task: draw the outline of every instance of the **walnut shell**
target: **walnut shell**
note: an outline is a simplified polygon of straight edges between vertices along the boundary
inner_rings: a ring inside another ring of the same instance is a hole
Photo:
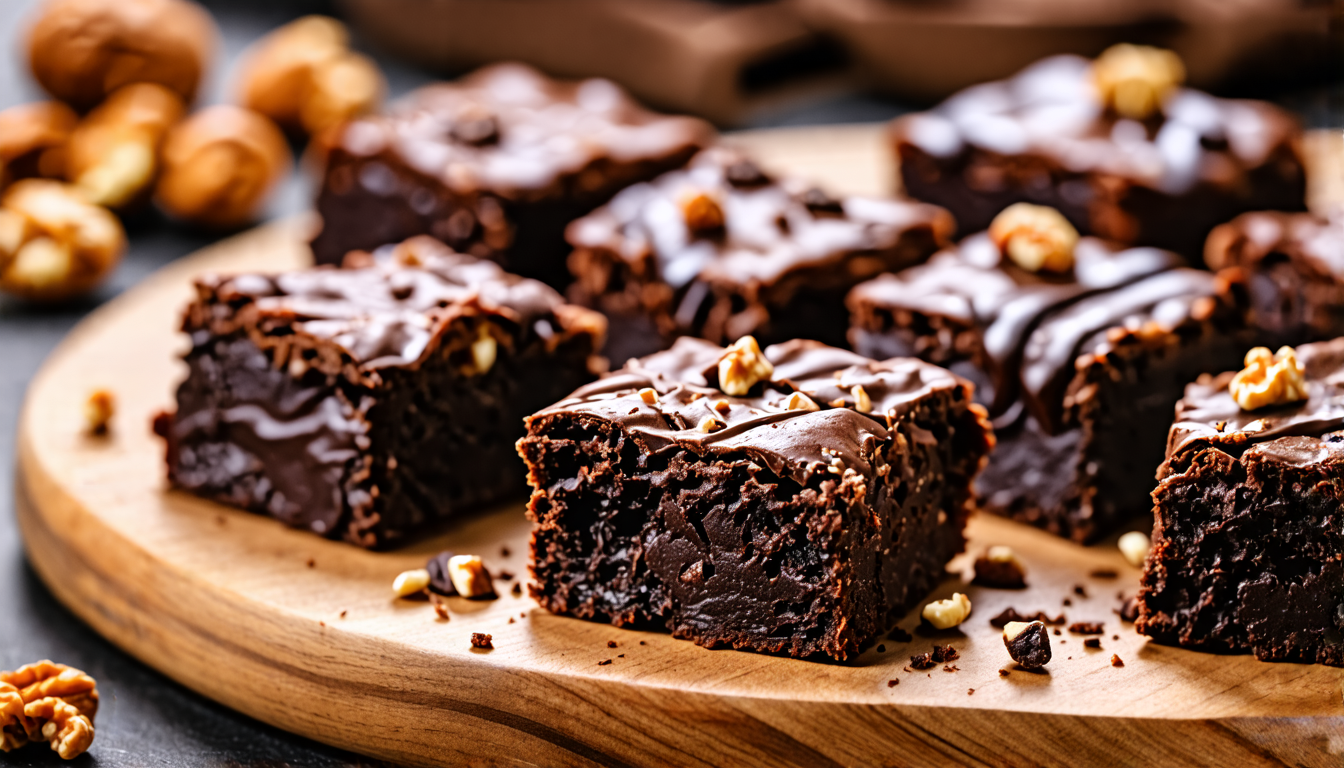
[[[233,227],[252,220],[278,182],[289,173],[292,163],[288,146],[282,133],[272,121],[257,112],[230,105],[217,105],[199,111],[174,127],[165,140],[162,152],[162,168],[155,195],[157,202],[169,215],[213,227]]]
[[[60,301],[88,292],[102,282],[122,259],[126,245],[125,233],[118,219],[106,209],[90,203],[76,188],[59,182],[42,179],[30,179],[14,183],[0,201],[0,290],[37,301]]]
[[[80,110],[90,109],[119,87],[136,82],[156,82],[177,93],[186,102],[193,100],[216,45],[217,32],[213,20],[203,8],[186,0],[48,0],[40,9],[28,37],[29,62],[35,78],[50,94]]]

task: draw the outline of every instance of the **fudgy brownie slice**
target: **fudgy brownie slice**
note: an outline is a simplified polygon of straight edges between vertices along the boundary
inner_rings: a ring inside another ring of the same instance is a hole
[[[460,254],[425,236],[398,245],[390,255],[363,269],[340,270],[324,267],[276,275],[207,276],[196,282],[197,296],[184,313],[183,329],[191,338],[187,377],[177,391],[177,413],[160,417],[155,426],[167,440],[168,476],[174,486],[368,548],[394,543],[420,528],[475,506],[523,491],[523,467],[512,450],[525,416],[592,378],[605,321],[599,314],[567,304],[548,286],[503,272],[496,264]]]
[[[1256,323],[1263,343],[1274,346],[1332,339],[1344,335],[1344,209],[1336,209],[1329,218],[1320,218],[1308,213],[1262,212],[1247,213],[1213,230],[1205,246],[1205,262],[1213,270],[1235,267],[1245,270]]]
[[[1075,245],[1072,268],[1060,273],[1027,271],[1008,258],[988,236],[980,233],[917,267],[860,284],[848,297],[853,319],[850,339],[856,352],[871,357],[911,355],[945,366],[976,383],[977,398],[989,408],[999,444],[975,487],[983,508],[1085,543],[1104,535],[1126,518],[1145,512],[1155,470],[1162,461],[1167,419],[1185,384],[1200,373],[1234,366],[1248,345],[1244,330],[1244,298],[1227,278],[1183,267],[1177,254],[1150,248],[1125,249],[1094,238],[1083,238]]]
[[[900,177],[907,195],[945,207],[955,216],[961,235],[982,231],[999,211],[1015,202],[1029,202],[1058,208],[1081,232],[1129,245],[1147,245],[1170,249],[1196,260],[1212,227],[1251,210],[1305,211],[1305,173],[1300,148],[1300,127],[1290,114],[1266,102],[1223,99],[1179,86],[1179,72],[1167,72],[1166,81],[1129,83],[1132,92],[1147,93],[1146,112],[1125,102],[1122,82],[1109,94],[1099,86],[1097,63],[1074,55],[1043,59],[1010,79],[967,88],[932,110],[898,118],[892,125],[890,137],[900,162]],[[1135,66],[1122,63],[1133,75],[1163,68],[1161,54],[1148,51]]]
[[[621,626],[659,628],[702,645],[847,659],[943,578],[945,562],[964,547],[963,528],[970,506],[970,484],[993,440],[982,409],[973,403],[969,384],[945,370],[912,359],[877,362],[811,341],[792,341],[759,351],[753,340],[743,339],[727,350],[704,340],[682,338],[669,350],[636,361],[530,418],[518,448],[529,466],[533,595],[548,610]]]
[[[920,263],[946,242],[954,225],[948,213],[934,206],[893,199],[834,198],[800,179],[774,179],[738,152],[717,148],[700,153],[687,167],[625,190],[606,206],[570,226],[567,236],[575,249],[569,263],[575,279],[568,296],[577,303],[602,310],[612,320],[608,354],[616,362],[658,351],[682,334],[723,344],[750,333],[764,345],[802,337],[843,346],[847,321],[843,297],[852,286],[879,273]]]
[[[618,190],[683,164],[714,137],[712,128],[695,118],[657,115],[638,106],[616,85],[606,80],[554,81],[519,63],[488,66],[456,82],[428,86],[412,93],[384,114],[354,120],[325,141],[325,172],[316,206],[324,225],[312,245],[317,263],[339,264],[349,250],[371,250],[419,234],[431,234],[460,251],[497,261],[511,271],[561,288],[568,280],[564,226],[608,200]]]
[[[1344,339],[1297,347],[1304,380],[1295,393],[1306,398],[1245,411],[1228,389],[1234,375],[1206,376],[1188,387],[1178,407],[1154,500],[1154,535],[1139,594],[1137,630],[1163,643],[1216,652],[1252,652],[1261,660],[1312,662],[1344,667]]]

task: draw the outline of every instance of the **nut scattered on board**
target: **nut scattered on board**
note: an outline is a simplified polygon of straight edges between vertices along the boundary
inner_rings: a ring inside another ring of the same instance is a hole
[[[1151,544],[1149,537],[1141,532],[1131,531],[1120,536],[1117,545],[1126,561],[1135,567],[1141,567],[1149,551]]]
[[[280,180],[288,174],[292,164],[289,149],[283,135],[273,122],[256,112],[229,105],[217,105],[198,111],[174,127],[165,139],[162,156],[163,168],[155,190],[156,201],[170,215],[207,226],[226,227],[241,225],[255,218],[269,194]]]
[[[967,596],[961,593],[954,593],[951,598],[930,602],[923,608],[922,615],[923,619],[937,629],[948,629],[959,625],[969,617],[972,608],[971,602]]]
[[[1185,69],[1179,56],[1171,51],[1152,47],[1127,44],[1117,44],[1103,52],[1093,63],[1092,72],[1098,95],[1105,106],[1122,117],[1137,120],[1144,120],[1158,110],[1167,96],[1185,81]]]
[[[447,572],[457,593],[469,599],[495,598],[496,594],[491,576],[479,556],[472,555],[457,555],[449,558],[447,562]]]
[[[114,208],[120,208],[147,198],[159,166],[158,155],[164,137],[170,128],[181,119],[185,111],[185,104],[175,92],[154,83],[136,83],[118,89],[80,123],[69,137],[65,163],[65,177],[76,187],[83,191],[91,203]]]
[[[91,393],[85,403],[84,412],[85,425],[88,432],[93,435],[104,435],[108,433],[110,422],[115,412],[115,398],[109,390],[103,389],[97,389]]]
[[[773,374],[774,370],[773,366],[763,353],[754,337],[744,335],[728,347],[718,361],[719,388],[726,394],[733,396],[742,396],[747,394],[754,385],[763,380],[768,380]]]
[[[1049,637],[1045,624],[1039,620],[1030,622],[1010,622],[1003,628],[1002,638],[1011,658],[1021,666],[1027,668],[1038,668],[1048,663],[1051,659],[1051,653]]]
[[[1280,405],[1307,399],[1308,395],[1304,368],[1297,358],[1294,348],[1284,345],[1273,355],[1266,347],[1256,347],[1247,352],[1244,361],[1245,368],[1236,374],[1229,384],[1229,393],[1243,410],[1252,411],[1269,406]]]
[[[44,660],[10,671],[0,671],[0,752],[8,752],[28,744],[45,741],[62,759],[69,760],[87,751],[94,737],[93,721],[98,709],[99,698],[95,681],[81,670]]]
[[[64,174],[66,145],[79,120],[75,112],[68,106],[58,101],[46,101],[20,105],[0,111],[0,188],[20,179],[33,177],[58,178]]]
[[[1030,272],[1045,272],[1064,273],[1073,268],[1074,250],[1079,238],[1077,230],[1060,212],[1053,208],[1025,203],[1016,203],[1006,208],[993,219],[988,230],[989,237],[1002,253],[1018,266]]]
[[[28,179],[13,184],[0,200],[0,290],[36,301],[61,301],[87,292],[102,282],[122,258],[126,245],[125,233],[118,219],[106,209],[89,203],[75,188],[52,180]]]
[[[393,591],[398,598],[404,598],[422,592],[429,586],[430,578],[428,569],[414,569],[400,573],[393,582]]]
[[[723,210],[713,196],[703,192],[689,194],[684,197],[681,203],[681,207],[685,224],[691,235],[696,236],[712,235],[722,232],[725,226],[725,218]]]
[[[178,94],[186,103],[192,100],[215,49],[217,33],[209,14],[195,3],[184,0],[50,0],[43,4],[28,36],[28,54],[32,73],[41,86],[55,97],[82,111],[93,107],[113,91],[129,83],[145,82],[161,84]]]
[[[257,41],[244,56],[237,86],[238,98],[242,105],[269,117],[287,129],[314,134],[376,109],[386,89],[382,75],[370,59],[349,49],[349,34],[344,24],[327,16],[314,15],[301,18],[277,29]]]
[[[1018,589],[1025,588],[1025,567],[1010,547],[999,545],[988,547],[985,553],[974,561],[974,584],[995,588],[1008,589]]]

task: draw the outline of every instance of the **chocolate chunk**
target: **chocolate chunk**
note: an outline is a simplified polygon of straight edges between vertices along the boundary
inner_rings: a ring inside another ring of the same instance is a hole
[[[1004,628],[1003,641],[1011,658],[1020,665],[1029,669],[1042,667],[1051,660],[1050,640],[1045,625],[1039,621],[1030,622],[1011,622]]]
[[[430,576],[429,588],[431,592],[445,596],[457,596],[458,592],[449,575],[447,563],[449,559],[454,556],[453,552],[445,550],[431,557],[426,563],[426,569]]]
[[[1088,648],[1097,649],[1101,648],[1101,638],[1091,637],[1084,640],[1084,646]]]
[[[910,656],[910,667],[916,670],[926,670],[935,666],[935,662],[931,654],[927,652],[920,654]]]

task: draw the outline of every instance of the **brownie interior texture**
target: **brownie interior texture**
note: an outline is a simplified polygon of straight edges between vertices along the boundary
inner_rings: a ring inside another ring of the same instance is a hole
[[[1216,652],[1252,652],[1262,660],[1312,662],[1344,667],[1344,458],[1344,393],[1338,384],[1344,365],[1344,340],[1301,346],[1298,351],[1308,374],[1309,401],[1246,412],[1239,409],[1226,390],[1232,374],[1205,377],[1188,388],[1171,432],[1170,452],[1154,494],[1154,543],[1143,577],[1136,628],[1160,642]]]
[[[850,657],[942,579],[945,562],[962,549],[969,484],[989,444],[985,426],[968,403],[969,391],[944,372],[907,361],[901,374],[917,378],[886,391],[889,404],[904,400],[889,428],[847,406],[806,413],[764,407],[792,389],[780,379],[752,398],[727,398],[734,408],[717,440],[696,431],[694,392],[722,398],[721,392],[649,373],[669,363],[685,372],[713,362],[719,347],[685,339],[669,350],[595,384],[529,420],[529,435],[518,444],[532,472],[533,594],[548,610],[624,626],[662,629],[709,647],[727,646],[799,656]],[[870,361],[826,347],[795,342],[768,349],[780,368],[825,354],[832,358],[808,373],[818,377]],[[663,391],[659,417],[616,392],[632,394],[644,383]],[[828,446],[834,445],[850,470],[840,474],[825,470]],[[924,388],[917,398],[896,390]],[[847,445],[863,452],[850,458]]]
[[[363,546],[385,546],[471,507],[523,493],[523,468],[513,449],[525,416],[591,378],[590,358],[600,339],[601,320],[589,312],[560,304],[559,297],[538,283],[506,275],[493,264],[446,252],[441,245],[413,241],[418,267],[382,266],[342,271],[321,269],[284,275],[203,279],[183,322],[193,344],[186,358],[189,374],[178,390],[178,410],[166,426],[169,478],[177,487]]]

